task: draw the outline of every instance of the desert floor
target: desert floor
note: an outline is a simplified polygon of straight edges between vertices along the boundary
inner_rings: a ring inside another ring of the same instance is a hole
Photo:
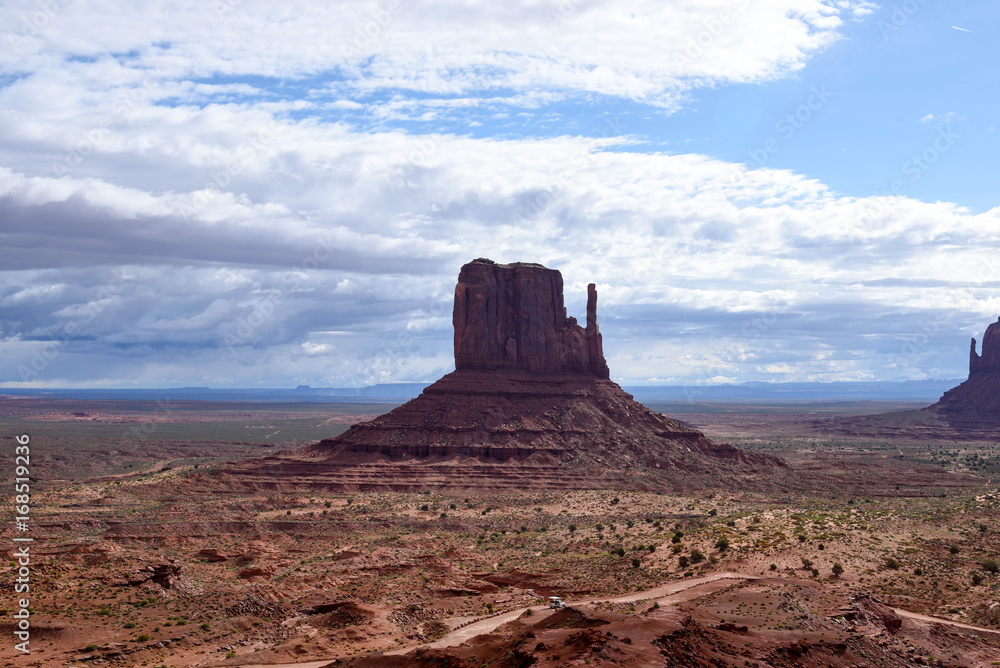
[[[692,494],[616,490],[495,493],[488,489],[402,493],[239,488],[217,474],[229,461],[263,455],[335,435],[354,422],[387,410],[385,405],[273,405],[118,402],[67,403],[56,400],[2,399],[0,435],[12,448],[14,435],[30,434],[32,447],[30,656],[14,650],[14,513],[8,507],[3,540],[10,547],[5,565],[0,664],[12,666],[318,666],[736,665],[899,665],[1000,666],[1000,578],[1000,445],[983,441],[824,436],[809,432],[809,421],[872,407],[792,411],[759,407],[671,414],[703,429],[709,437],[782,457],[790,464],[784,480],[815,481],[754,492],[719,487]],[[542,603],[554,594],[565,598],[569,608],[551,613]]]

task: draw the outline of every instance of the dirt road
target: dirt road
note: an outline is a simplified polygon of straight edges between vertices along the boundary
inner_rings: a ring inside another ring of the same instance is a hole
[[[670,583],[646,590],[622,596],[567,601],[568,605],[579,604],[589,604],[601,602],[626,603],[642,600],[661,600],[721,580],[731,579],[738,580],[759,579],[755,576],[725,572]],[[478,635],[491,632],[500,626],[517,618],[529,608],[521,608],[478,621],[451,632],[436,641],[422,646],[430,648],[442,648],[456,646]],[[532,621],[543,618],[552,612],[545,605],[531,607],[533,614]],[[386,654],[402,654],[410,651],[412,647],[390,651]]]
[[[603,602],[628,603],[644,600],[662,602],[667,598],[670,602],[696,597],[704,594],[703,589],[729,585],[722,580],[740,580],[745,581],[762,579],[758,576],[733,572],[724,572],[669,583],[635,593],[620,596],[567,601],[568,606]],[[543,619],[554,612],[543,605],[521,608],[483,619],[452,631],[435,641],[421,646],[427,648],[445,648],[460,645],[476,636],[491,632],[501,626],[518,618],[528,609],[532,610],[532,622]],[[896,608],[895,612],[902,617],[919,621],[945,625],[985,634],[1000,635],[998,631],[915,613]],[[324,661],[295,664],[286,664],[265,666],[245,665],[240,668],[321,668],[329,663],[332,659]],[[415,648],[411,646],[384,652],[388,655],[404,654]]]
[[[926,622],[950,626],[972,631],[983,634],[989,634],[995,636],[1000,636],[1000,631],[993,629],[988,629],[941,618],[911,612],[903,609],[892,608],[898,615],[905,618]]]

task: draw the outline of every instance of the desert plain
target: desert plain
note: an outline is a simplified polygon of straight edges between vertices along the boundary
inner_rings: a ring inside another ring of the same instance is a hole
[[[524,491],[462,479],[439,488],[396,491],[375,481],[354,489],[321,489],[278,478],[269,486],[249,485],[227,473],[234,463],[290,451],[339,433],[392,407],[383,403],[263,403],[172,400],[167,392],[158,401],[92,400],[7,396],[0,403],[0,435],[11,446],[16,435],[31,435],[33,480],[30,656],[14,650],[13,547],[5,564],[0,664],[7,666],[576,666],[1000,666],[1000,446],[996,441],[947,438],[938,431],[846,434],[844,419],[916,409],[914,405],[876,403],[651,405],[722,443],[780,458],[785,466],[753,479],[676,476],[657,490],[559,488],[557,481]],[[7,510],[3,540],[14,546],[13,510]],[[567,608],[549,610],[549,596],[564,598]]]

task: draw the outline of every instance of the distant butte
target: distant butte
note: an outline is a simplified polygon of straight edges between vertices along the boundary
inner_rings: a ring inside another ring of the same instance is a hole
[[[590,283],[585,327],[566,314],[561,272],[531,263],[500,264],[479,258],[462,267],[456,287],[453,317],[455,370],[426,388],[418,397],[384,415],[355,425],[343,434],[310,447],[229,468],[234,479],[261,488],[279,489],[292,483],[339,490],[421,490],[429,487],[547,489],[617,488],[659,489],[698,486],[692,475],[739,476],[783,466],[777,459],[710,442],[701,432],[642,406],[610,379],[597,320],[597,290]]]
[[[976,353],[976,339],[972,338],[968,380],[945,392],[938,402],[922,409],[871,415],[824,419],[807,421],[812,432],[868,438],[901,438],[911,440],[941,440],[946,439],[995,442],[1000,435],[1000,319],[987,327],[982,344],[982,354]]]
[[[972,429],[1000,429],[1000,319],[987,327],[982,343],[982,355],[976,353],[976,339],[972,337],[970,354],[969,377],[965,382],[946,392],[938,402],[927,409],[946,420],[952,427]]]

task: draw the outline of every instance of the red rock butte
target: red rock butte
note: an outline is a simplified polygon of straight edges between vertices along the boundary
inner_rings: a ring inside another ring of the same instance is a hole
[[[946,392],[938,402],[927,409],[948,421],[952,427],[971,429],[1000,429],[1000,319],[987,327],[982,343],[982,355],[976,352],[976,339],[972,337],[970,354],[969,377],[965,382]]]
[[[562,276],[559,272],[531,263],[498,264],[486,259],[478,259],[462,267],[456,287],[453,317],[455,369],[497,370],[501,369],[539,374],[584,373],[607,379],[610,374],[603,353],[602,339],[597,322],[597,293],[595,284],[588,285],[588,296],[586,328],[580,327],[574,317],[568,316],[564,305]]]
[[[642,406],[610,379],[597,320],[597,290],[590,283],[585,328],[565,311],[561,273],[537,264],[517,263],[505,265],[479,258],[461,267],[453,311],[455,370],[424,389],[418,397],[371,421],[358,423],[337,438],[261,460],[230,466],[223,475],[238,483],[275,491],[300,486],[345,491],[501,488],[532,489],[582,489],[593,488],[674,489],[697,486],[697,476],[706,475],[717,485],[720,476],[744,476],[781,466],[781,461],[709,441],[701,432]]]

